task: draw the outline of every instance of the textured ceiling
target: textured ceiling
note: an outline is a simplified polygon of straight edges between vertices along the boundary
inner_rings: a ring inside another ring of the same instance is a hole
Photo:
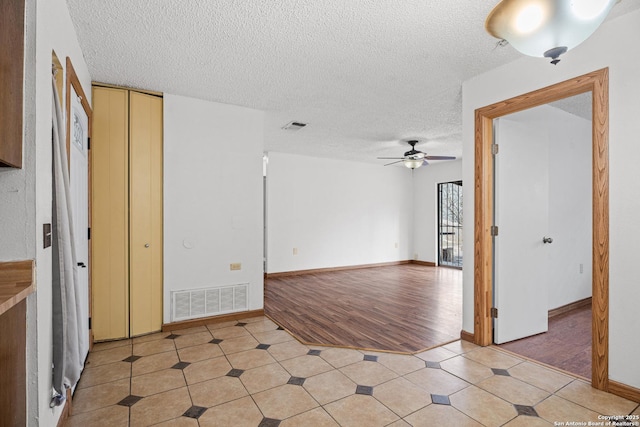
[[[574,115],[588,120],[592,120],[592,95],[590,91],[585,93],[562,99],[551,103],[548,105],[558,108]]]
[[[113,84],[159,91],[259,109],[266,111],[265,150],[381,163],[375,157],[400,155],[409,147],[400,140],[415,138],[422,141],[417,148],[433,155],[461,155],[461,83],[466,79],[520,57],[512,47],[496,47],[496,40],[484,31],[484,18],[498,1],[458,0],[438,1],[408,0],[114,0],[110,1],[66,0],[93,80]],[[640,1],[625,0],[615,7],[610,18],[640,7]],[[308,123],[300,132],[284,131],[280,128],[292,120]]]

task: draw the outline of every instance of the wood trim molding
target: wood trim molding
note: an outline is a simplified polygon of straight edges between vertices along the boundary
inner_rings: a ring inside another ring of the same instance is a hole
[[[229,321],[245,319],[264,315],[264,309],[260,309],[258,310],[252,310],[243,312],[226,314],[225,315],[213,316],[183,321],[168,323],[162,325],[162,332],[168,332],[182,329],[186,329],[194,327],[208,325],[206,324],[219,323]]]
[[[71,390],[67,389],[67,398],[66,398],[60,418],[58,420],[57,427],[61,427],[65,425],[65,421],[71,416],[73,415],[72,406],[72,395]]]
[[[412,260],[408,262],[411,264],[415,264],[418,265],[434,267],[436,266],[436,263],[434,262],[424,261],[416,260]]]
[[[153,91],[149,90],[130,87],[122,86],[99,82],[92,82],[92,86],[102,87],[107,88],[121,89],[131,91],[142,93],[154,96],[163,97],[163,92]]]
[[[608,386],[608,391],[611,393],[640,404],[640,389],[615,381],[609,379]]]
[[[471,343],[475,343],[475,338],[473,333],[468,332],[464,330],[461,330],[460,336],[461,340],[466,341]]]
[[[588,297],[568,304],[548,311],[548,317],[551,318],[565,313],[574,310],[588,306],[592,304],[592,297]]]
[[[338,271],[351,270],[367,268],[386,266],[400,265],[413,263],[413,261],[407,260],[403,260],[405,261],[400,261],[381,263],[350,266],[334,267],[292,271],[271,273],[266,273],[266,278],[272,278],[287,277],[301,275],[305,274],[322,273]]]
[[[592,343],[592,387],[602,390],[608,390],[608,353],[609,283],[609,170],[608,157],[609,135],[609,72],[607,67],[563,82],[475,110],[475,154],[474,209],[475,213],[474,232],[474,338],[476,344],[486,346],[492,344],[493,336],[490,312],[492,297],[492,268],[493,264],[491,228],[493,217],[493,200],[492,185],[494,164],[491,149],[493,138],[492,119],[586,92],[592,92],[592,154],[592,206],[593,210],[592,239],[593,274],[592,291],[593,298]]]

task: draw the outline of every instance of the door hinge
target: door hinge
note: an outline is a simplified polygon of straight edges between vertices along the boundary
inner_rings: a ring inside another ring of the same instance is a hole
[[[498,226],[491,226],[491,231],[490,229],[491,235],[492,236],[498,236]]]
[[[91,330],[92,328],[92,319],[90,316],[88,319],[88,329]]]
[[[499,151],[499,145],[497,144],[492,144],[491,149],[492,155],[497,155]]]
[[[496,307],[492,307],[490,310],[490,314],[491,318],[498,318],[498,309]]]
[[[92,239],[91,238],[91,229],[89,226],[88,231],[88,240]]]
[[[91,137],[88,137],[87,140],[87,149],[90,150],[91,148]]]

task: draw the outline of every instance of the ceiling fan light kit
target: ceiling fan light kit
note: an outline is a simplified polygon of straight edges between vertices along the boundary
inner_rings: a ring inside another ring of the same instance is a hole
[[[454,160],[457,158],[453,156],[430,156],[421,151],[415,149],[415,145],[420,141],[417,140],[408,140],[407,142],[411,147],[410,151],[405,152],[403,157],[378,157],[378,159],[396,160],[383,166],[387,166],[402,162],[404,166],[412,170],[428,164],[427,160]]]
[[[421,167],[426,161],[423,159],[416,159],[411,158],[403,160],[404,167],[405,166],[410,169],[415,169]]]
[[[488,33],[497,38],[505,40],[523,54],[535,57],[546,57],[551,59],[551,63],[555,65],[560,61],[559,56],[577,46],[593,34],[605,19],[615,4],[617,0],[501,0],[489,14],[485,23],[485,27]]]

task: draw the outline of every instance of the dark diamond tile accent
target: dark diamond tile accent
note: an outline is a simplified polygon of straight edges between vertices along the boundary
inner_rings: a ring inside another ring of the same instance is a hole
[[[356,394],[367,395],[371,396],[372,394],[373,396],[373,387],[369,386],[357,385],[356,392]]]
[[[321,352],[321,350],[317,350],[313,349],[308,351],[307,355],[319,356]]]
[[[431,394],[431,397],[432,403],[442,405],[450,405],[450,401],[448,396],[444,395],[441,395]]]
[[[441,366],[439,362],[436,362],[426,361],[426,367],[428,368],[437,369],[441,369]]]
[[[496,375],[505,376],[510,376],[509,372],[507,370],[503,369],[491,368],[492,372]]]
[[[285,329],[280,326],[278,326],[277,330],[281,330],[281,331]]]
[[[227,373],[226,376],[235,377],[240,377],[244,372],[244,370],[240,369],[236,369],[234,368]]]
[[[183,416],[195,419],[198,419],[207,409],[206,407],[202,407],[194,405],[186,411],[183,415]]]
[[[167,339],[174,339],[180,336],[181,335],[175,334],[171,333],[173,334],[171,334],[164,338]]]
[[[176,369],[178,369],[182,370],[189,366],[191,364],[188,362],[179,362],[177,363],[170,368]]]
[[[377,362],[378,358],[378,356],[372,355],[364,355],[363,361],[368,361]]]
[[[236,326],[243,327],[247,325],[247,323],[239,322],[234,326]]]
[[[210,343],[215,344],[219,344],[224,341],[221,339],[214,339],[216,338],[212,339],[212,340],[208,342]]]
[[[266,350],[271,346],[268,344],[261,344],[263,343],[259,344],[256,348],[257,349]]]
[[[302,386],[305,381],[305,378],[300,377],[296,377],[292,376],[288,381],[287,384],[294,385]]]
[[[539,417],[534,407],[530,406],[518,405],[514,405],[514,406],[519,416],[520,415],[535,417]]]
[[[258,427],[277,427],[281,424],[281,420],[267,418],[263,418]]]
[[[119,402],[116,404],[123,406],[130,407],[132,406],[142,399],[143,399],[143,397],[134,395],[129,395],[123,399]]]
[[[137,356],[133,355],[128,357],[127,358],[122,360],[124,362],[131,362],[131,363],[136,361],[142,357],[143,356]]]

